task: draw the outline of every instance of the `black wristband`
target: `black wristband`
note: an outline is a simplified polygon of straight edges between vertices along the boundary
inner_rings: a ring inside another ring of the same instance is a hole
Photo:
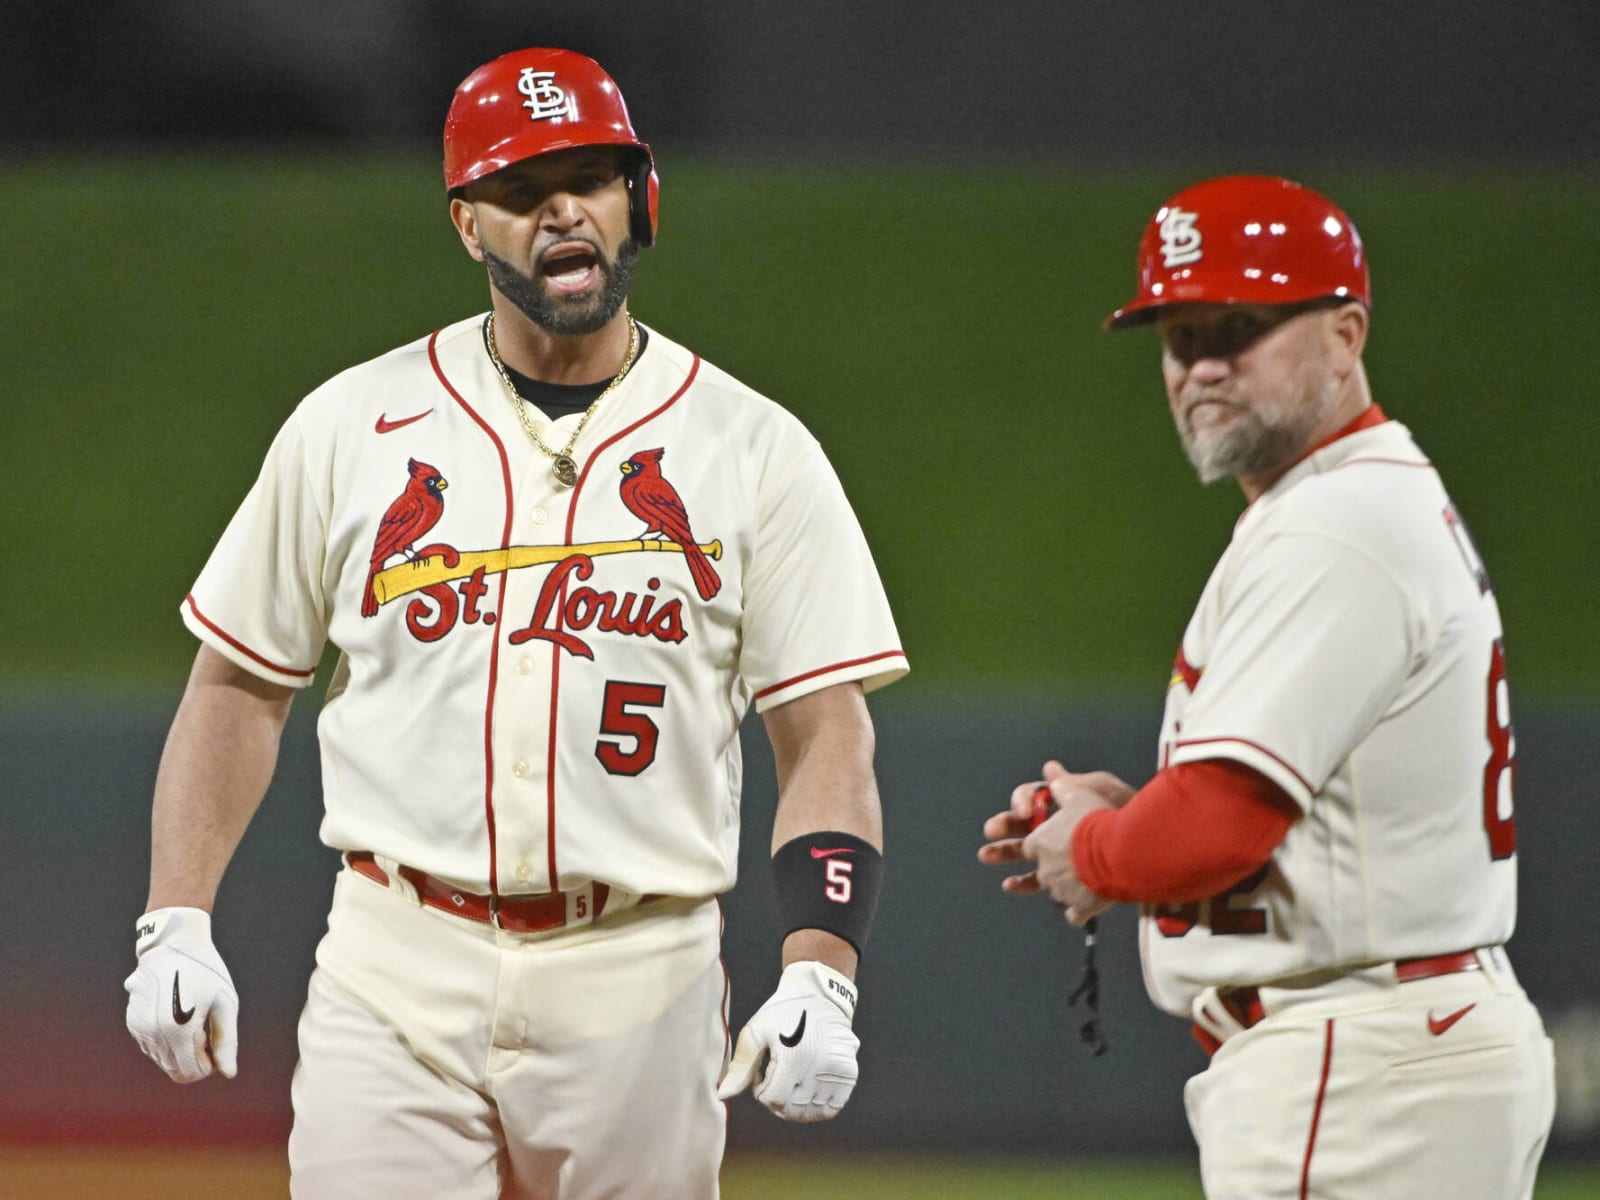
[[[784,937],[798,929],[815,928],[830,932],[850,943],[860,955],[866,943],[876,909],[882,880],[884,858],[871,844],[854,835],[836,831],[821,831],[802,835],[782,845],[773,856],[772,867]]]

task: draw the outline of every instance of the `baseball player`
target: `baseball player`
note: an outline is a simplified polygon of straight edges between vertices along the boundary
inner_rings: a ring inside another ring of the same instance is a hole
[[[1486,570],[1437,472],[1406,429],[1373,404],[1361,358],[1369,327],[1370,282],[1362,243],[1348,217],[1320,194],[1281,178],[1227,176],[1179,192],[1153,216],[1139,247],[1137,296],[1107,320],[1109,329],[1155,324],[1168,400],[1183,445],[1202,482],[1236,478],[1248,503],[1183,635],[1168,690],[1156,776],[1137,791],[1112,775],[1043,767],[1057,813],[1028,834],[1032,781],[986,824],[983,862],[1035,864],[1003,885],[1013,893],[1049,892],[1079,926],[1115,902],[1139,902],[1146,987],[1159,1008],[1189,1019],[1211,1062],[1185,1089],[1208,1198],[1527,1197],[1553,1120],[1551,1045],[1504,951],[1516,917],[1515,758],[1500,619]]]
[[[786,1120],[825,1120],[846,1102],[857,1078],[854,973],[880,887],[881,824],[864,693],[904,675],[907,664],[864,537],[819,445],[794,417],[631,315],[626,302],[638,251],[657,235],[659,178],[612,78],[586,56],[532,48],[488,62],[458,87],[444,127],[444,169],[452,221],[468,254],[487,268],[492,308],[334,377],[295,409],[181,609],[201,645],[155,784],[150,908],[139,920],[126,1023],[144,1051],[177,1081],[236,1074],[238,997],[211,937],[211,908],[222,873],[270,778],[291,696],[311,681],[326,642],[341,651],[319,719],[325,811],[320,836],[344,855],[300,1026],[289,1156],[295,1197],[715,1197],[728,1099],[744,1088]],[[740,821],[740,722],[752,703],[765,719],[779,775],[773,867],[784,925],[781,979],[730,1050],[718,896],[734,884]]]

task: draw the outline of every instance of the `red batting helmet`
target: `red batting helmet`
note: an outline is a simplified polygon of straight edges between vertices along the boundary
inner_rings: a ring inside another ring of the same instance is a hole
[[[444,172],[447,189],[454,190],[529,157],[582,146],[613,145],[636,151],[626,175],[630,191],[632,236],[642,247],[653,243],[658,219],[659,181],[649,146],[636,136],[621,93],[612,79],[593,59],[565,49],[531,48],[507,54],[478,68],[457,87],[444,126]]]
[[[1139,247],[1137,295],[1105,320],[1106,329],[1121,329],[1151,321],[1163,306],[1192,302],[1286,304],[1323,297],[1343,297],[1370,306],[1370,279],[1362,242],[1350,219],[1328,199],[1297,183],[1277,177],[1239,175],[1208,180],[1181,191],[1158,210],[1146,228]]]

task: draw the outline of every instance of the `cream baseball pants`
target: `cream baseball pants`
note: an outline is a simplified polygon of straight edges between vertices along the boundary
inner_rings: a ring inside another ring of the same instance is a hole
[[[1535,1173],[1552,1123],[1554,1108],[1553,1053],[1539,1016],[1517,982],[1502,949],[1478,950],[1482,969],[1398,983],[1392,963],[1366,968],[1319,987],[1259,989],[1265,1019],[1241,1032],[1212,1027],[1226,1037],[1207,1070],[1189,1080],[1184,1093],[1189,1121],[1200,1150],[1203,1183],[1207,1200],[1525,1200],[1532,1195]],[[1207,994],[1196,1002],[1197,1021],[1206,1026]]]
[[[512,933],[437,911],[347,869],[341,872],[299,1027],[300,1060],[292,1084],[294,1123],[288,1147],[294,1200],[377,1197],[393,1200],[621,1200],[707,1200],[717,1197],[726,1110],[713,1093],[727,1054],[726,976],[720,957],[721,915],[716,900],[658,900],[579,927],[538,934]]]

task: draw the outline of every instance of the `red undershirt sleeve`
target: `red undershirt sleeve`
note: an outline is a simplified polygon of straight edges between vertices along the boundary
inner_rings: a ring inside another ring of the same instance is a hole
[[[1074,869],[1080,880],[1098,896],[1119,902],[1180,903],[1217,895],[1265,864],[1301,812],[1283,789],[1254,769],[1229,760],[1215,759],[1171,766],[1161,771],[1120,809],[1093,812],[1078,822],[1070,844]]]

